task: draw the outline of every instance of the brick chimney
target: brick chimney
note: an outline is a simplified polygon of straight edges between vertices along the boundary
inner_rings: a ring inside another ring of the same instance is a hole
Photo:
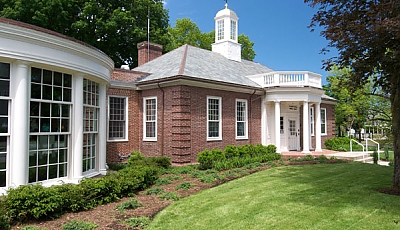
[[[162,54],[163,46],[161,45],[145,41],[137,44],[138,54],[138,66],[140,66],[152,60],[161,56]]]

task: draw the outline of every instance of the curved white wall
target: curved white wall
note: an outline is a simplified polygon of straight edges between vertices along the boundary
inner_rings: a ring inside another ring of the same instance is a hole
[[[106,150],[102,143],[106,143],[106,88],[110,82],[111,74],[114,68],[114,63],[107,55],[93,47],[54,32],[26,24],[6,19],[0,18],[0,62],[10,64],[10,91],[9,96],[0,96],[0,100],[9,100],[9,132],[6,179],[6,187],[0,187],[0,194],[5,193],[8,188],[26,184],[31,180],[28,165],[30,153],[30,122],[30,108],[28,104],[32,102],[31,93],[31,74],[32,68],[40,69],[72,75],[71,100],[67,103],[70,108],[70,115],[69,132],[65,135],[69,136],[68,159],[67,176],[60,176],[54,179],[38,180],[45,185],[52,185],[62,182],[77,182],[83,177],[89,177],[105,172],[105,162]],[[82,150],[84,144],[82,140],[82,133],[85,128],[83,109],[84,103],[82,89],[84,79],[89,79],[99,85],[98,98],[99,102],[97,107],[99,116],[98,121],[97,150],[96,168],[86,173],[81,172],[82,168]],[[32,99],[42,103],[65,103],[61,101],[54,101],[54,94],[52,100],[40,99]],[[52,135],[54,134],[38,133],[36,135]],[[0,108],[2,110],[7,108]]]

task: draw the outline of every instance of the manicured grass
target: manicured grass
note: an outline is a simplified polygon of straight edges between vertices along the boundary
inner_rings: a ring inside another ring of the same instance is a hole
[[[350,163],[346,164],[312,165],[279,167],[253,174],[207,190],[181,200],[169,206],[157,215],[147,229],[303,229],[400,229],[400,201],[400,197],[377,193],[376,189],[389,187],[391,183],[393,168],[368,164]]]

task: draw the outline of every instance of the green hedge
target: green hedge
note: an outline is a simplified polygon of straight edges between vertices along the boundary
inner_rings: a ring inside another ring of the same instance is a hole
[[[276,153],[276,147],[273,145],[264,146],[260,144],[256,145],[257,146],[251,145],[236,146],[228,145],[223,151],[219,149],[207,150],[202,151],[198,154],[197,161],[200,163],[199,168],[202,169],[209,169],[213,168],[219,170],[224,170],[236,167],[242,167],[248,164],[259,162],[262,163],[281,159],[281,155]]]
[[[169,160],[143,157],[140,164],[137,162],[128,166],[115,173],[110,174],[98,179],[83,179],[80,184],[66,184],[58,186],[48,187],[44,187],[40,184],[32,185],[24,185],[17,188],[9,188],[8,195],[3,197],[0,201],[0,229],[8,229],[11,221],[25,221],[35,219],[54,219],[67,212],[73,212],[90,209],[100,205],[116,201],[122,197],[131,196],[137,191],[146,189],[158,179],[160,174],[160,169],[158,165],[168,167]]]

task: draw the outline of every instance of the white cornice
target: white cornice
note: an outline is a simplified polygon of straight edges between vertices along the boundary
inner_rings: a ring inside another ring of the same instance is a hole
[[[114,68],[114,63],[109,57],[99,50],[89,46],[61,37],[35,30],[4,23],[0,23],[0,40],[3,39],[3,41],[0,45],[0,56],[19,60],[23,60],[56,66],[63,68],[70,69],[94,76],[99,77],[108,82],[110,81],[110,76]],[[85,60],[84,64],[78,59]],[[43,52],[38,51],[43,49]]]

